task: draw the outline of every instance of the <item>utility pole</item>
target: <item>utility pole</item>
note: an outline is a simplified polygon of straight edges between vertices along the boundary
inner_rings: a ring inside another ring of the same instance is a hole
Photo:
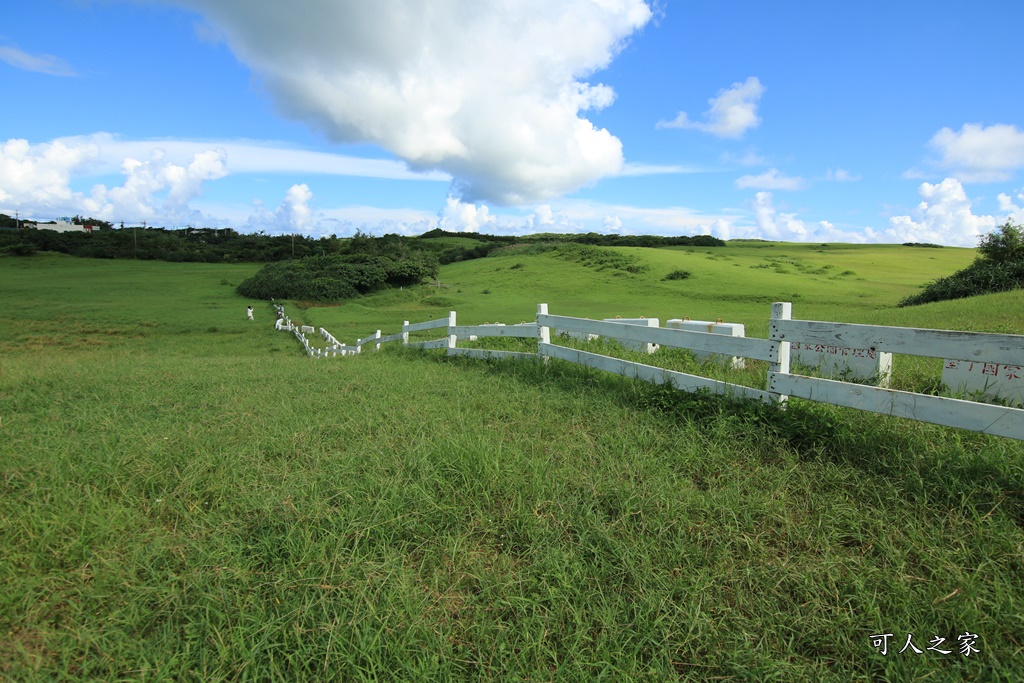
[[[20,213],[17,209],[16,212],[16,228],[20,230]]]

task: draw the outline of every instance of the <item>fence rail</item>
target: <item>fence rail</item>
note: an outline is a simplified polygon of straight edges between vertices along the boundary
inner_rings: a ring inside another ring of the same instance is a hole
[[[796,341],[853,348],[866,348],[877,351],[932,357],[980,361],[1024,366],[1024,336],[1001,334],[979,333],[798,320],[778,320],[772,322],[771,338],[781,341]]]
[[[656,367],[557,345],[541,343],[538,348],[541,356],[549,357],[657,384],[669,384],[677,389],[687,391],[708,390],[715,394],[751,398],[764,401],[769,399],[768,392],[740,385]]]
[[[535,322],[512,325],[457,325],[454,310],[445,318],[410,324],[405,321],[400,332],[382,337],[380,330],[348,347],[320,327],[320,334],[331,345],[326,349],[313,349],[301,329],[286,318],[279,319],[276,328],[293,331],[310,356],[346,355],[372,343],[377,350],[384,344],[402,341],[404,347],[423,349],[446,349],[446,354],[479,359],[544,360],[552,358],[686,391],[708,390],[714,394],[746,398],[783,405],[790,397],[1024,440],[1024,409],[941,396],[934,396],[798,374],[790,371],[790,343],[799,343],[970,361],[1014,367],[1024,375],[1024,336],[880,326],[792,319],[790,302],[772,303],[768,340],[695,331],[642,325],[627,321],[603,321],[549,314],[547,304],[539,304]],[[597,336],[625,342],[671,347],[767,362],[769,366],[764,390],[551,343],[552,329],[586,338]],[[537,352],[520,352],[458,347],[458,339],[470,340],[485,337],[537,339]],[[426,341],[409,341],[410,333],[444,329],[445,338]]]
[[[705,352],[711,352],[767,361],[772,359],[770,341],[754,338],[734,337],[702,332],[591,320],[554,315],[538,315],[538,324],[562,330],[595,335],[618,339]]]

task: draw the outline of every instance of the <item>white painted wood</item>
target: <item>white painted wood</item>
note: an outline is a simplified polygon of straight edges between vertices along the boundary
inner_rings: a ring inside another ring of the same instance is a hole
[[[405,338],[405,333],[403,332],[388,335],[380,338],[377,343],[381,344],[388,343],[398,341],[403,341]]]
[[[445,327],[448,327],[449,319],[447,318],[443,318],[404,326],[403,332],[414,332]]]
[[[740,337],[729,337],[709,333],[661,328],[655,328],[551,315],[538,315],[538,324],[581,332],[621,338],[679,348],[720,353],[767,361],[771,360],[771,345],[768,340]]]
[[[531,338],[535,339],[539,338],[539,327],[534,323],[522,325],[489,325],[467,326],[457,326],[449,328],[450,333],[464,339],[471,336],[484,337]]]
[[[539,303],[537,309],[537,316],[536,321],[538,325],[538,344],[546,344],[550,342],[550,338],[551,332],[550,328],[544,325],[540,321],[542,316],[546,316],[548,313],[548,303]],[[543,357],[542,361],[545,365],[549,363],[549,357]]]
[[[379,337],[380,332],[378,329],[374,334],[362,339],[357,340],[356,346],[362,346],[367,344],[371,342],[375,342]]]
[[[770,379],[773,375],[772,373],[786,374],[790,373],[790,343],[785,341],[777,340],[773,338],[770,342],[769,375],[768,388],[772,403],[784,407],[788,399],[788,395],[784,392],[775,391],[772,387]],[[770,326],[773,330],[777,323],[791,320],[792,314],[792,302],[773,302],[771,310]]]
[[[666,328],[713,334],[718,334],[729,337],[745,337],[745,325],[736,323],[725,323],[695,320],[673,319],[666,322]],[[745,361],[743,357],[733,355],[700,351],[694,351],[695,355],[699,358],[713,358],[730,363],[733,369],[745,369]]]
[[[409,342],[409,333],[408,331],[409,321],[403,321],[402,338],[402,342],[403,346],[407,346]]]
[[[451,328],[455,327],[457,326],[456,317],[456,311],[450,311],[448,321],[447,331],[448,335],[447,339],[448,341],[447,347],[451,349],[455,348],[457,344],[457,336],[451,332]]]
[[[768,392],[761,390],[679,372],[581,351],[551,344],[539,343],[538,348],[538,355],[554,358],[624,376],[638,379],[657,384],[669,384],[678,390],[691,391],[706,389],[715,394],[751,398],[766,402],[770,401]]]
[[[810,377],[769,373],[769,381],[772,391],[788,394],[792,396],[861,410],[986,433],[1024,441],[1024,410],[943,397],[939,397]]]
[[[471,357],[475,359],[501,359],[524,360],[535,360],[538,358],[537,354],[521,352],[514,352],[480,349],[452,348],[448,349],[448,355]]]
[[[411,348],[430,349],[448,348],[448,338],[446,337],[441,339],[421,342],[411,342],[407,345]]]
[[[948,390],[959,396],[965,396],[973,400],[989,401],[998,400],[1008,401],[1017,407],[1024,406],[1024,373],[1021,366],[946,359],[943,365],[941,380]]]
[[[300,330],[304,333],[311,333],[315,332],[315,328],[313,326],[303,325]]]
[[[547,316],[548,312],[548,304],[542,303],[543,304],[538,304],[537,321],[539,337],[538,337],[541,343],[550,343],[550,328],[542,323],[541,322],[541,316]]]
[[[868,325],[798,320],[773,321],[771,327],[771,338],[782,341],[797,341],[914,355],[1024,366],[1024,336]]]

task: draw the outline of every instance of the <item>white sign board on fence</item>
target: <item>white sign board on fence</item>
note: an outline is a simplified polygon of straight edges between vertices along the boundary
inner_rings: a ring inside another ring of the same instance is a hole
[[[979,400],[994,399],[1006,401],[1017,407],[1024,407],[1024,370],[1021,366],[947,359],[943,363],[942,382],[948,389],[956,394]]]
[[[717,334],[734,337],[745,337],[745,326],[741,324],[683,319],[673,319],[666,322],[666,327],[676,329],[694,332]],[[694,355],[698,358],[715,357],[724,361],[731,359],[726,355],[694,351]],[[734,369],[745,369],[745,362],[744,358],[733,356],[730,363]]]
[[[853,380],[873,382],[879,386],[888,387],[891,379],[892,365],[892,354],[863,348],[850,348],[826,344],[793,342],[791,346],[791,361],[809,367],[815,368],[825,377],[846,380]]]

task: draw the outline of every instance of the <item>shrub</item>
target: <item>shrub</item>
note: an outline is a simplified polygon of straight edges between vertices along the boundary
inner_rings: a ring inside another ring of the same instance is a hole
[[[663,280],[682,280],[687,279],[691,276],[691,272],[679,269],[675,269],[664,277]]]
[[[612,250],[572,243],[557,245],[556,254],[561,259],[578,263],[596,271],[615,270],[633,274],[643,273],[649,270],[649,266],[633,256]]]
[[[38,252],[35,246],[31,244],[22,242],[9,245],[2,250],[5,253],[18,256],[30,256]]]
[[[979,259],[966,268],[950,276],[938,279],[929,284],[920,293],[906,297],[898,304],[902,307],[962,298],[983,294],[1007,291],[1024,286],[1024,262],[1010,262],[998,263]]]
[[[1011,219],[991,233],[982,237],[979,243],[979,251],[984,259],[997,263],[1015,262],[1024,260],[1024,226],[1015,225]]]
[[[1016,289],[1024,286],[1024,228],[1009,221],[981,239],[979,245],[979,255],[970,266],[947,277],[940,278],[930,283],[918,294],[908,296],[899,303],[901,307],[961,298]]]
[[[271,263],[240,284],[236,291],[246,297],[262,299],[276,298],[315,301],[328,301],[346,299],[393,286],[415,285],[427,277],[436,277],[439,267],[437,257],[427,253],[410,251],[398,258],[360,253],[344,255],[313,256],[295,260]]]

